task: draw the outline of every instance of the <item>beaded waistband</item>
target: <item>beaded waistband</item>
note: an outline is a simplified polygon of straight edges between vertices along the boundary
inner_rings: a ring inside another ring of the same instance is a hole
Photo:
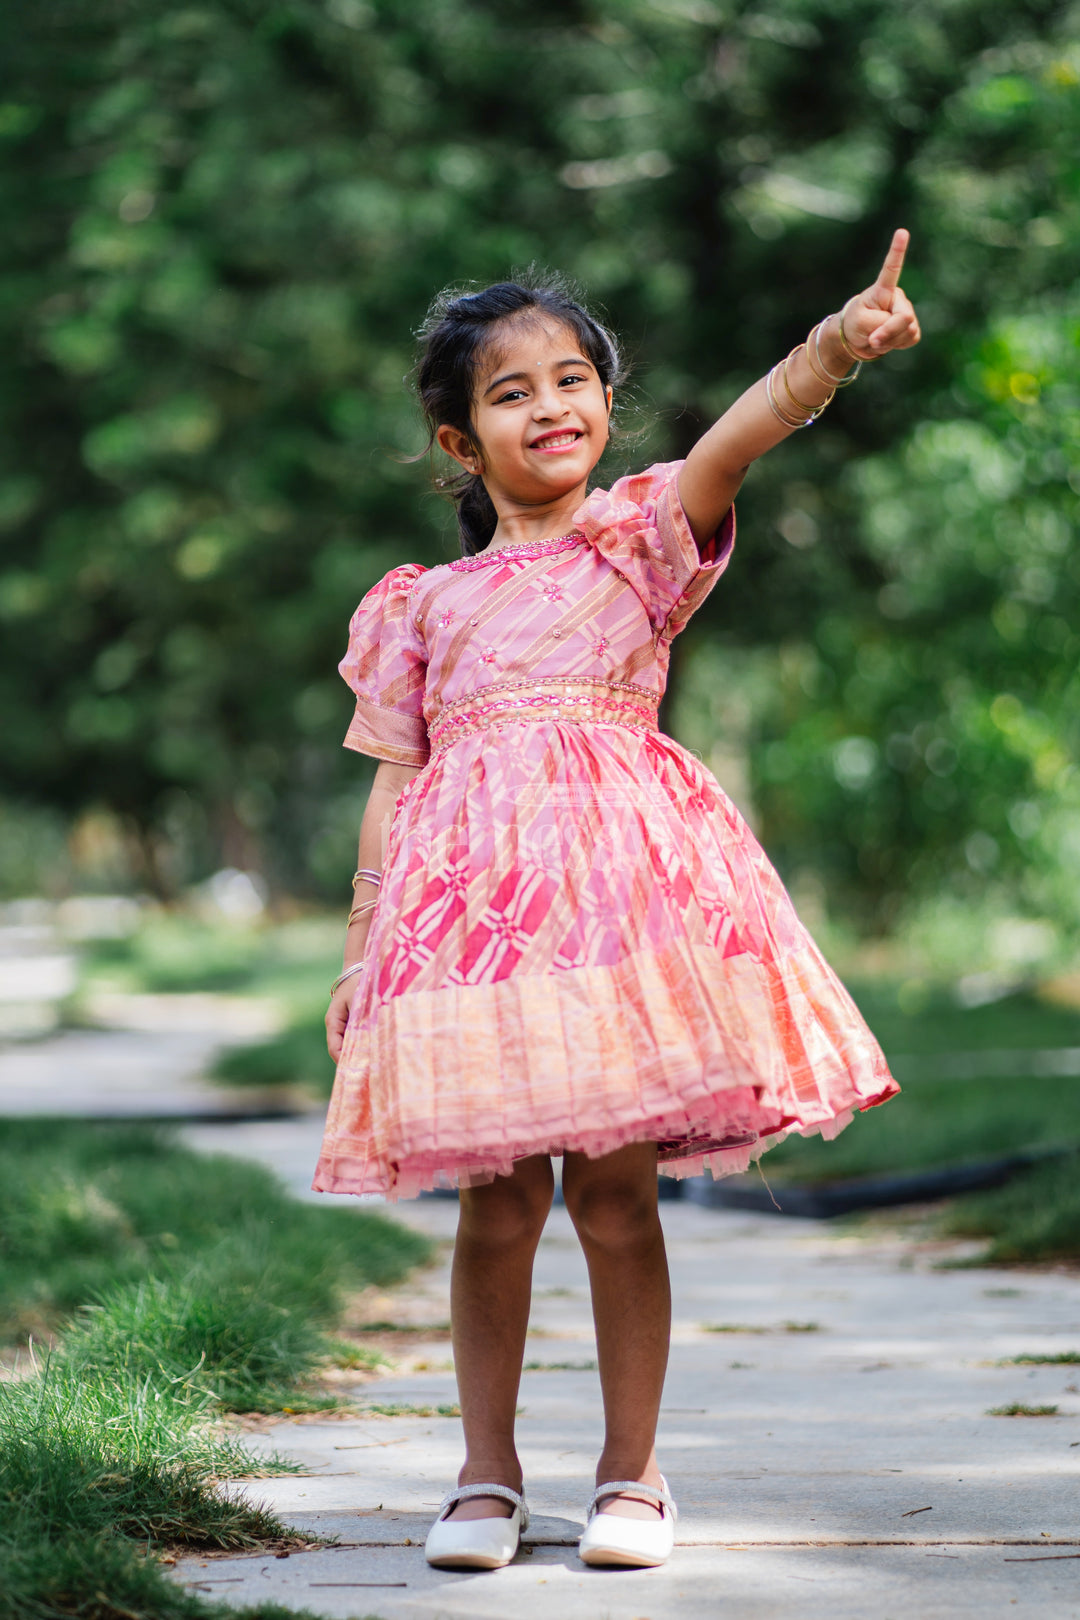
[[[446,706],[428,729],[432,754],[493,725],[538,721],[614,725],[638,731],[656,732],[659,695],[631,682],[585,677],[551,677],[494,684]]]

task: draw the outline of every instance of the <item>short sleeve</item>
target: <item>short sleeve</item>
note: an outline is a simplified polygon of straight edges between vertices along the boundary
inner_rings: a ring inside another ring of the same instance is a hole
[[[423,705],[427,668],[426,645],[409,612],[409,593],[424,571],[419,565],[407,565],[393,570],[366,594],[350,622],[348,650],[338,669],[356,696],[356,710],[343,745],[358,752],[395,763],[417,767],[427,764],[429,748]]]
[[[667,640],[679,632],[710,591],[730,560],[735,534],[734,506],[729,509],[717,534],[699,550],[679,498],[677,480],[682,461],[655,465],[640,473],[619,479],[609,490],[594,490],[574,515],[574,524],[634,589],[644,603],[655,630]]]

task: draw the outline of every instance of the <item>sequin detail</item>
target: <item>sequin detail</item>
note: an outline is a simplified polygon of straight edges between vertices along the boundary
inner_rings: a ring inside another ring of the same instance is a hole
[[[586,537],[579,532],[575,531],[568,534],[535,542],[526,542],[508,545],[496,551],[458,558],[448,564],[451,569],[460,572],[467,572],[497,563],[505,558],[512,561],[531,561],[560,553],[586,543]]]
[[[534,680],[495,684],[447,706],[429,728],[429,740],[433,754],[492,725],[538,721],[615,725],[640,732],[657,732],[658,694],[633,683],[607,680],[597,677],[551,677]]]

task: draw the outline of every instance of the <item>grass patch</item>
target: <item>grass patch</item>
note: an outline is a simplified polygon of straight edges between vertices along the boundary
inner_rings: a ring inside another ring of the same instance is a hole
[[[572,1361],[541,1361],[536,1360],[524,1362],[523,1371],[597,1371],[598,1363],[594,1360]]]
[[[298,1016],[280,1033],[260,1042],[228,1048],[219,1055],[211,1070],[211,1078],[235,1087],[251,1086],[256,1087],[299,1085],[321,1096],[329,1096],[333,1084],[334,1067],[327,1050],[324,1019],[325,1005],[321,1005],[312,1011]]]
[[[1075,1365],[1080,1364],[1080,1352],[1074,1351],[1070,1351],[1054,1354],[1023,1354],[1001,1360],[997,1365]]]
[[[161,1131],[21,1122],[4,1124],[0,1152],[0,1293],[8,1323],[55,1327],[62,1313],[77,1307],[39,1375],[0,1388],[0,1617],[177,1620],[229,1613],[168,1583],[149,1552],[166,1547],[236,1550],[271,1545],[287,1535],[277,1519],[215,1489],[215,1480],[290,1471],[284,1459],[254,1456],[220,1425],[224,1413],[320,1409],[340,1402],[311,1383],[321,1366],[343,1360],[342,1341],[331,1338],[347,1287],[390,1283],[429,1252],[426,1240],[373,1214],[298,1204],[263,1168],[228,1158],[203,1158],[175,1146]],[[260,1606],[241,1613],[263,1617],[290,1612]],[[350,1344],[349,1356],[371,1361]]]
[[[391,1365],[387,1357],[377,1350],[342,1338],[327,1336],[324,1341],[327,1358],[333,1366],[341,1370],[373,1371],[381,1367]]]
[[[185,1273],[198,1256],[221,1270],[206,1280],[212,1290],[233,1265],[253,1276],[271,1270],[280,1275],[299,1309],[334,1316],[341,1288],[393,1281],[429,1254],[427,1241],[377,1214],[297,1203],[261,1166],[222,1156],[201,1156],[177,1146],[166,1131],[151,1127],[97,1126],[58,1121],[5,1121],[0,1124],[0,1317],[8,1342],[46,1334],[74,1310],[120,1284]]]
[[[940,1218],[939,1228],[946,1236],[989,1239],[987,1247],[971,1264],[1026,1263],[1049,1260],[1075,1260],[1080,1254],[1080,1167],[1076,1154],[1049,1161],[1021,1174],[1000,1189],[961,1198],[949,1205]]]
[[[1047,1417],[1057,1415],[1059,1410],[1057,1404],[1035,1405],[1029,1405],[1015,1401],[994,1408],[988,1409],[986,1414],[998,1417]]]
[[[380,1404],[365,1404],[356,1408],[361,1413],[366,1416],[373,1415],[388,1417],[397,1417],[408,1416],[429,1418],[434,1417],[456,1418],[461,1416],[460,1406],[456,1404],[446,1404],[434,1406],[408,1403],[384,1403]]]
[[[390,1334],[441,1338],[450,1335],[451,1325],[448,1321],[432,1324],[409,1324],[381,1320],[360,1324],[354,1330],[359,1334]]]
[[[800,1322],[788,1321],[777,1326],[763,1325],[719,1324],[702,1324],[702,1331],[716,1334],[761,1335],[777,1333],[800,1334],[814,1333],[822,1331],[820,1324],[813,1322]]]

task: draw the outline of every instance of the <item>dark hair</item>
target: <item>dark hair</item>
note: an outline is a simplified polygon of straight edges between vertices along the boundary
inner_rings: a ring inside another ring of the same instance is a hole
[[[554,274],[527,272],[522,281],[500,282],[475,293],[451,288],[434,299],[419,335],[422,341],[416,374],[418,393],[429,431],[429,450],[439,425],[451,425],[475,442],[472,411],[476,367],[496,323],[532,312],[550,317],[571,328],[604,387],[615,386],[622,380],[622,363],[615,338],[580,302],[568,281]],[[463,555],[472,555],[486,548],[495,530],[498,517],[480,475],[463,472],[437,481],[438,485],[456,504]]]

